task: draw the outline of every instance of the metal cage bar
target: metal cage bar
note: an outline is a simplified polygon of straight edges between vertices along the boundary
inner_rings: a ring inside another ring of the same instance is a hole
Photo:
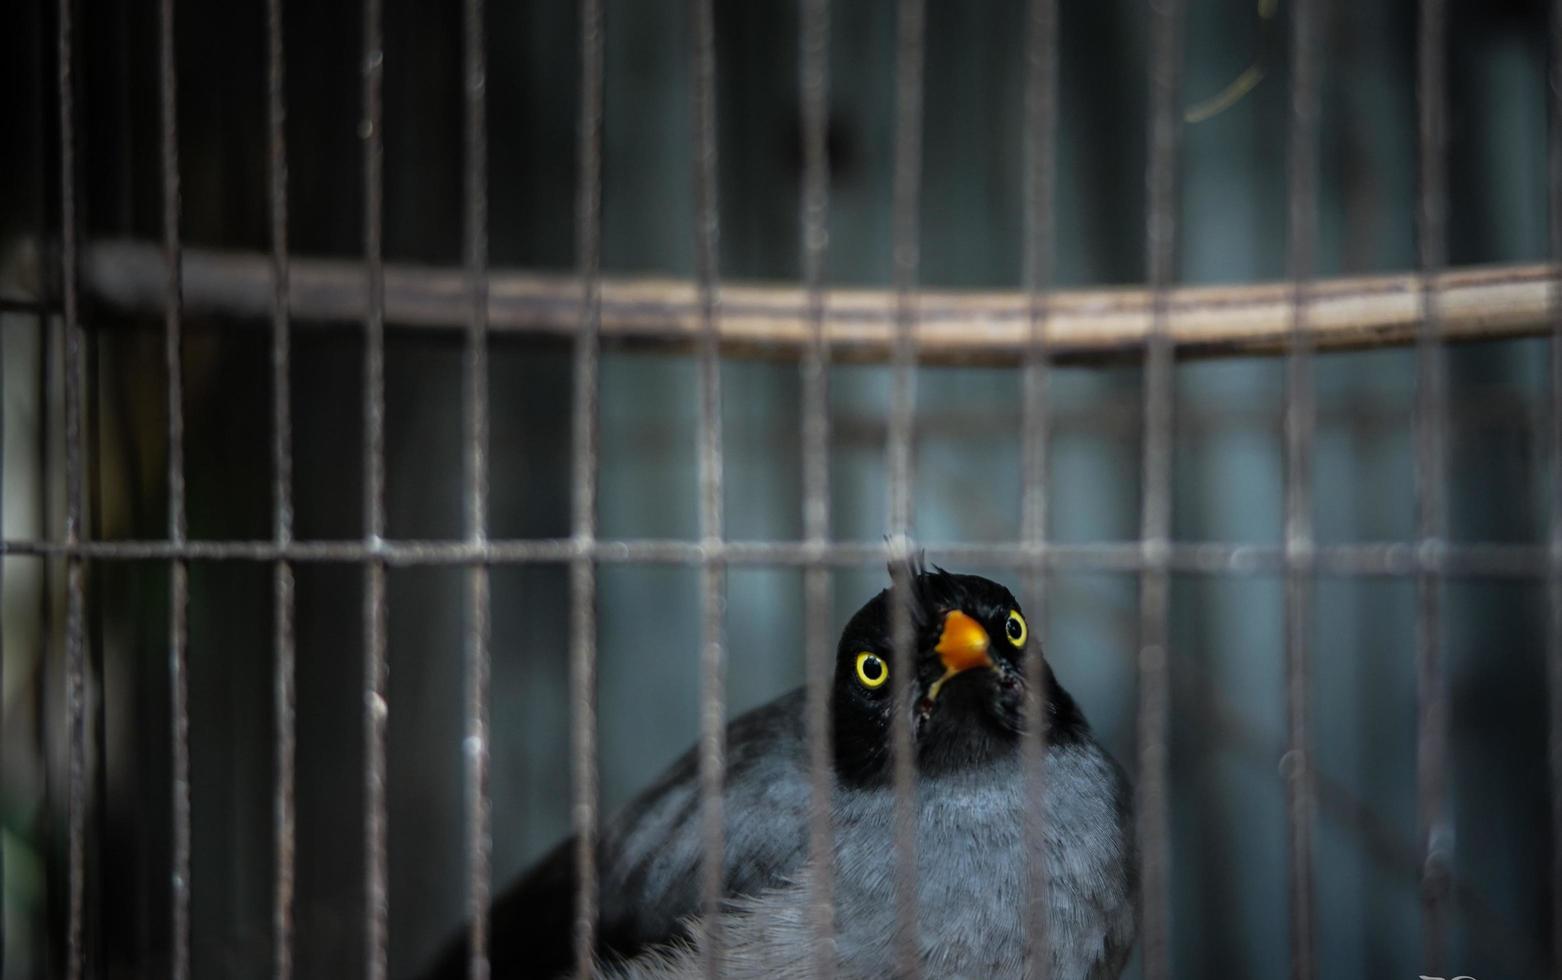
[[[803,132],[804,171],[799,215],[802,277],[811,336],[801,362],[801,413],[803,529],[806,542],[822,551],[831,537],[830,483],[829,350],[825,340],[824,262],[827,248],[830,166],[828,149],[830,0],[799,0],[799,103]],[[816,980],[832,980],[836,971],[835,951],[833,829],[831,825],[832,773],[830,702],[834,657],[829,629],[833,618],[828,565],[815,559],[804,566],[804,622],[806,689],[806,722],[810,771],[809,852],[813,865],[810,925],[816,940],[812,965]]]
[[[6,487],[5,483],[6,469],[5,457],[7,442],[5,435],[4,419],[0,417],[0,525],[5,511]],[[5,706],[6,702],[4,629],[0,627],[0,731],[4,731]],[[8,935],[5,923],[7,901],[4,895],[0,893],[0,976],[4,971],[3,953]],[[7,358],[2,337],[0,340],[0,379],[6,379]],[[0,597],[4,597],[5,561],[0,557]],[[4,882],[6,864],[2,847],[0,847],[0,882]],[[38,322],[40,338],[47,336],[46,318],[39,316]]]
[[[1312,528],[1312,455],[1315,441],[1314,378],[1312,374],[1312,334],[1307,324],[1318,232],[1317,155],[1318,130],[1317,29],[1321,0],[1298,0],[1293,7],[1290,45],[1289,238],[1287,261],[1296,291],[1289,352],[1286,359],[1286,627],[1286,801],[1289,838],[1290,970],[1293,980],[1306,980],[1314,975],[1312,914],[1315,908],[1312,880],[1312,814],[1314,810],[1311,720],[1314,535]]]
[[[681,564],[699,569],[703,607],[700,768],[704,853],[701,888],[708,919],[721,901],[725,574],[730,565],[800,567],[805,577],[809,743],[813,774],[809,851],[822,859],[810,911],[822,937],[833,931],[828,780],[829,587],[831,569],[877,563],[885,546],[830,538],[828,372],[833,357],[886,354],[892,366],[888,476],[889,558],[904,560],[913,518],[915,371],[923,360],[996,357],[1023,367],[1022,531],[1018,545],[935,544],[929,555],[1044,574],[1063,569],[1134,573],[1141,578],[1138,746],[1146,976],[1171,975],[1167,758],[1169,577],[1173,574],[1272,574],[1284,580],[1291,975],[1313,974],[1312,820],[1317,801],[1310,742],[1310,625],[1315,575],[1401,577],[1415,581],[1419,821],[1425,969],[1437,971],[1446,952],[1452,884],[1441,594],[1450,576],[1543,581],[1548,589],[1552,838],[1562,842],[1562,289],[1554,265],[1483,275],[1447,270],[1446,13],[1442,0],[1422,3],[1416,44],[1418,124],[1417,274],[1414,279],[1416,540],[1321,546],[1313,538],[1311,479],[1316,425],[1312,368],[1317,351],[1386,337],[1401,340],[1398,311],[1368,323],[1328,319],[1338,283],[1315,278],[1319,0],[1301,0],[1292,11],[1287,296],[1238,299],[1284,327],[1203,335],[1183,324],[1219,315],[1220,301],[1175,289],[1182,3],[1152,4],[1146,290],[1132,329],[1083,339],[1055,332],[1067,296],[1050,290],[1057,125],[1057,2],[1031,0],[1026,39],[1024,294],[990,307],[928,307],[917,281],[926,6],[922,0],[900,0],[897,30],[893,291],[842,313],[826,302],[829,0],[801,0],[799,98],[804,124],[800,291],[746,294],[730,309],[719,281],[714,11],[709,0],[691,0],[695,281],[648,316],[627,287],[610,333],[691,338],[699,357],[700,540],[598,539],[595,519],[599,364],[604,323],[600,228],[604,38],[601,0],[582,0],[576,284],[564,292],[533,276],[526,307],[506,307],[488,267],[484,5],[465,3],[465,540],[386,540],[384,344],[388,272],[383,257],[382,0],[363,2],[363,199],[365,291],[349,307],[364,319],[364,538],[348,542],[294,540],[289,344],[298,283],[289,254],[282,0],[267,0],[272,428],[273,532],[271,540],[189,540],[185,496],[182,343],[191,257],[182,246],[174,0],[159,0],[158,66],[163,214],[155,300],[117,292],[95,271],[114,245],[80,244],[72,0],[59,0],[57,25],[60,201],[59,308],[65,329],[65,539],[0,542],[0,555],[62,558],[66,565],[66,678],[69,763],[67,977],[85,973],[87,696],[86,563],[155,560],[170,566],[168,661],[172,723],[171,975],[190,973],[189,563],[255,560],[273,565],[275,734],[273,948],[275,976],[292,976],[295,810],[294,564],[301,562],[357,563],[364,567],[365,947],[368,976],[387,975],[385,578],[391,566],[456,565],[467,571],[466,809],[470,974],[486,977],[492,843],[489,783],[490,565],[560,563],[571,566],[571,699],[578,890],[575,914],[577,969],[589,976],[597,928],[596,579],[598,562]],[[1550,340],[1549,542],[1543,546],[1446,541],[1447,339],[1478,333],[1487,311],[1459,290],[1501,289],[1509,326],[1535,315],[1534,290],[1543,293]],[[1285,352],[1285,533],[1280,547],[1171,541],[1174,348],[1214,344]],[[78,278],[110,306],[161,311],[167,391],[167,539],[94,542],[83,511],[86,472],[85,357]],[[575,310],[574,517],[570,539],[496,540],[488,538],[488,340],[491,326],[561,332],[557,308]],[[1054,355],[1145,351],[1142,538],[1067,546],[1046,540],[1047,374]],[[720,355],[766,334],[728,325],[744,316],[785,322],[802,363],[803,540],[727,541],[723,532]],[[895,727],[897,915],[903,975],[916,976],[915,770],[904,718]],[[1549,174],[1552,261],[1562,258],[1562,2],[1552,8]],[[405,323],[442,323],[451,309],[434,272],[414,270],[415,288],[397,299]],[[1044,876],[1033,876],[1026,959],[1045,975]],[[926,324],[963,329],[984,321],[1016,325],[1000,342],[924,332]],[[894,622],[898,684],[906,672],[904,610]],[[720,936],[710,918],[705,970],[720,973]],[[53,305],[4,299],[0,310],[49,313]],[[1401,296],[1387,281],[1343,294]],[[834,972],[830,944],[821,942],[817,974]],[[304,294],[311,310],[337,310],[319,291]],[[1552,870],[1553,895],[1562,894],[1562,856]],[[1042,834],[1034,821],[1027,828],[1033,858]],[[1553,974],[1562,977],[1562,938],[1556,939]],[[1038,700],[1029,709],[1041,752]]]
[[[1441,972],[1446,951],[1451,833],[1446,803],[1447,709],[1442,667],[1442,576],[1425,569],[1416,579],[1417,807],[1423,863],[1420,875],[1422,914],[1423,969],[1430,973]],[[1428,0],[1418,5],[1417,55],[1418,177],[1416,236],[1419,270],[1425,280],[1445,267],[1447,254],[1446,227],[1447,189],[1444,157],[1446,145],[1446,8],[1442,0]],[[1445,502],[1446,369],[1440,333],[1440,303],[1435,291],[1422,287],[1421,322],[1416,343],[1417,384],[1413,413],[1415,508],[1417,544],[1422,549],[1440,546],[1446,537]]]
[[[895,974],[913,980],[921,976],[918,934],[918,857],[915,760],[908,693],[913,664],[912,587],[907,569],[913,520],[913,467],[920,224],[926,0],[900,0],[896,8],[896,30],[892,221],[894,308],[890,406],[886,449],[888,560],[900,580],[890,607],[891,670],[889,679],[892,705],[890,733],[894,796]]]
[[[468,539],[479,546],[487,539],[489,390],[488,381],[487,266],[488,262],[487,193],[486,62],[483,0],[469,0],[463,5],[465,98],[465,255],[469,276],[470,305],[466,351],[465,410],[466,518]],[[468,868],[469,975],[474,980],[487,980],[489,973],[488,944],[488,911],[492,882],[492,852],[489,721],[491,601],[489,568],[478,561],[467,568],[466,697],[466,737],[465,741]]]
[[[1548,755],[1550,782],[1552,859],[1550,892],[1552,913],[1551,978],[1562,980],[1562,280],[1554,280],[1551,287],[1550,376],[1550,427],[1547,462],[1549,471],[1550,573],[1548,588],[1548,650],[1549,724]],[[1549,127],[1548,153],[1549,243],[1551,261],[1562,262],[1562,0],[1555,0],[1550,6],[1549,82],[1547,103]]]
[[[1141,891],[1141,928],[1146,980],[1168,980],[1171,974],[1169,883],[1170,863],[1167,736],[1169,709],[1169,675],[1168,632],[1171,518],[1171,461],[1173,445],[1174,372],[1173,351],[1168,332],[1168,289],[1176,276],[1180,129],[1179,93],[1183,5],[1177,0],[1151,5],[1150,79],[1146,227],[1146,264],[1151,295],[1151,319],[1145,347],[1141,546],[1145,563],[1140,575],[1140,647],[1138,657],[1138,768],[1137,811]]]
[[[269,540],[191,540],[178,548],[162,540],[79,541],[8,540],[0,548],[0,554],[81,558],[96,561],[164,561],[179,557],[194,561],[278,561],[362,564],[375,560],[389,566],[566,563],[585,554],[598,562],[696,565],[719,551],[720,559],[730,565],[796,567],[817,561],[837,568],[882,566],[885,551],[883,543],[832,540],[822,548],[803,541],[728,540],[715,550],[697,541],[662,539],[595,539],[586,545],[572,539],[492,539],[481,547],[454,540],[382,540],[375,544],[349,540],[296,541],[284,548]],[[1337,577],[1413,577],[1420,574],[1472,579],[1546,579],[1550,570],[1548,546],[1483,542],[1420,547],[1408,542],[1385,541],[1316,546],[1316,573]],[[1039,553],[1044,571],[1136,573],[1160,565],[1180,574],[1203,575],[1283,574],[1285,562],[1282,546],[1219,542],[1175,542],[1167,544],[1165,557],[1149,561],[1137,540],[1082,543],[1047,542]],[[925,554],[935,561],[1023,569],[1037,560],[1033,550],[1022,544],[990,543],[927,544]]]
[[[1031,625],[1025,656],[1026,687],[1025,717],[1028,734],[1022,745],[1028,802],[1024,829],[1027,859],[1024,963],[1028,977],[1045,980],[1052,974],[1048,936],[1048,876],[1045,855],[1045,650],[1046,594],[1042,556],[1046,547],[1050,432],[1047,405],[1050,358],[1046,336],[1050,307],[1055,225],[1056,154],[1058,123],[1058,13],[1056,0],[1032,0],[1027,6],[1022,197],[1024,214],[1022,276],[1029,301],[1029,335],[1022,368],[1021,539],[1032,554],[1023,571]]]
[[[602,0],[580,0],[580,55],[581,59],[576,217],[577,274],[581,288],[574,362],[573,441],[573,539],[570,543],[571,597],[570,634],[570,683],[573,805],[576,881],[574,932],[576,976],[581,980],[591,977],[598,915],[596,857],[598,801],[596,721],[596,493],[598,469],[598,415],[601,237],[601,170],[603,115],[604,43]]]
[[[1311,735],[1311,657],[1314,537],[1312,482],[1316,419],[1314,403],[1313,338],[1308,326],[1310,283],[1314,269],[1317,233],[1316,167],[1318,111],[1316,34],[1322,0],[1296,0],[1291,22],[1288,171],[1288,266],[1295,285],[1294,315],[1286,367],[1285,406],[1285,470],[1283,543],[1285,556],[1285,666],[1287,749],[1283,771],[1286,781],[1287,806],[1290,973],[1293,980],[1308,980],[1315,975],[1314,959],[1312,826],[1314,799]]]
[[[187,540],[187,518],[185,506],[180,212],[180,176],[178,146],[177,83],[173,0],[161,0],[159,7],[159,71],[164,252],[166,266],[164,343],[167,425],[167,500],[169,541],[177,547]],[[175,556],[170,562],[170,591],[168,664],[172,721],[172,852],[171,869],[172,975],[175,980],[186,980],[190,967],[191,807],[189,723],[188,640],[189,569],[187,559]]]
[[[363,141],[364,201],[363,206],[366,298],[363,407],[363,438],[365,549],[364,633],[365,847],[365,959],[367,980],[386,980],[388,951],[388,897],[386,781],[387,663],[386,563],[379,553],[385,529],[384,474],[384,321],[382,84],[384,67],[382,0],[364,0],[362,65],[363,113],[359,133]]]
[[[718,917],[723,881],[725,726],[725,614],[726,572],[722,554],[724,504],[719,345],[719,229],[716,117],[716,52],[712,0],[691,0],[691,144],[694,209],[694,260],[699,309],[697,453],[701,555],[699,563],[702,616],[699,762],[699,791],[703,846],[701,866],[701,907],[704,915],[703,964],[706,975],[715,980],[722,974],[723,938]]]
[[[286,136],[285,65],[282,0],[267,0],[267,9],[269,197],[273,287],[272,301],[271,348],[273,535],[277,549],[287,549],[293,541],[293,521],[288,222],[288,181]],[[291,980],[293,969],[293,934],[296,846],[296,770],[295,577],[292,561],[280,556],[273,563],[273,622],[275,739],[273,931],[273,969],[276,980]]]
[[[78,256],[74,82],[74,29],[72,0],[59,0],[57,7],[57,82],[59,140],[60,266],[64,344],[64,393],[66,480],[65,543],[77,547],[82,540],[84,439],[81,411],[85,377],[77,288]],[[85,588],[82,555],[66,557],[66,609],[65,659],[68,738],[66,975],[69,980],[79,980],[84,970],[83,929],[85,876],[86,752],[85,707],[86,655],[84,625]]]
[[[1168,625],[1171,512],[1171,472],[1174,365],[1167,330],[1167,290],[1175,277],[1180,137],[1179,93],[1183,7],[1174,0],[1152,6],[1150,81],[1149,158],[1147,168],[1146,259],[1152,306],[1145,355],[1145,408],[1141,544],[1146,562],[1141,572],[1138,728],[1138,810],[1142,900],[1141,930],[1147,980],[1166,980],[1171,974],[1169,885],[1170,863],[1167,738],[1169,703]]]

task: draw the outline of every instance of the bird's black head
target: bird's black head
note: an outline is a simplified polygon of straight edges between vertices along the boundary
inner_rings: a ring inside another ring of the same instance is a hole
[[[908,615],[911,672],[904,687],[904,709],[911,712],[918,769],[925,774],[972,765],[1015,750],[1024,727],[1025,652],[1034,639],[1017,601],[1007,588],[984,577],[950,573],[936,566],[926,569],[918,562],[890,570],[894,586],[877,594],[850,619],[839,642],[832,706],[837,771],[847,782],[874,782],[888,778],[891,763],[890,728],[895,704],[890,674],[894,664],[893,623],[895,604],[904,602]],[[1064,742],[1085,732],[1085,723],[1071,697],[1054,682],[1049,668],[1042,666],[1048,741]]]

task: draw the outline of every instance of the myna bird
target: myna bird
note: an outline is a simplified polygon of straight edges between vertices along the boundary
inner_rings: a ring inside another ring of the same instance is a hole
[[[914,566],[852,616],[841,636],[832,690],[834,879],[836,947],[842,977],[892,977],[897,965],[894,825],[891,604],[906,599],[914,635],[904,709],[911,713],[917,774],[918,956],[928,976],[1023,977],[1028,867],[1024,811],[1031,791],[1022,769],[1028,625],[1011,592],[989,579]],[[809,795],[803,691],[795,691],[732,722],[728,729],[724,893],[729,897],[720,921],[724,976],[810,976],[815,938],[809,934],[806,824]],[[1045,948],[1053,980],[1118,977],[1135,937],[1136,876],[1130,794],[1121,770],[1095,741],[1075,701],[1042,666],[1046,746],[1042,824],[1047,886]],[[696,756],[693,751],[604,827],[598,854],[601,908],[599,955],[616,975],[641,979],[701,976],[698,873],[702,847]],[[493,977],[555,976],[570,970],[574,883],[573,842],[565,842],[494,905],[490,934]],[[465,957],[451,956],[439,978],[460,976]]]

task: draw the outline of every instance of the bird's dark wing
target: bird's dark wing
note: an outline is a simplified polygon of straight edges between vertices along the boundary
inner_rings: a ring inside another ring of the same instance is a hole
[[[607,956],[627,955],[680,936],[684,921],[700,910],[699,868],[703,849],[697,750],[689,750],[666,774],[603,826],[598,848],[600,923],[597,952]],[[727,895],[747,894],[775,884],[801,866],[806,853],[806,810],[810,801],[802,690],[784,696],[733,721],[727,728],[725,800],[724,891]],[[576,889],[575,842],[573,837],[559,844],[493,904],[490,932],[490,964],[493,978],[559,976],[573,966],[573,921]],[[430,980],[452,980],[465,975],[466,947],[464,936],[440,961]]]

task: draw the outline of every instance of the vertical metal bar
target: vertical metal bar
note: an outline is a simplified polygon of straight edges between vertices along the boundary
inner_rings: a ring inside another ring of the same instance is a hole
[[[1177,256],[1178,162],[1181,127],[1179,92],[1183,6],[1179,0],[1152,3],[1146,234],[1147,267],[1152,299],[1151,324],[1146,348],[1141,549],[1145,560],[1140,585],[1141,645],[1138,660],[1138,832],[1141,866],[1142,931],[1146,980],[1167,980],[1171,975],[1169,872],[1170,866],[1167,735],[1169,712],[1168,616],[1173,388],[1173,351],[1167,329],[1170,287],[1175,278]]]
[[[571,635],[570,666],[576,878],[577,884],[574,927],[576,974],[579,980],[590,980],[594,965],[593,956],[598,915],[596,857],[598,806],[596,726],[596,566],[592,555],[596,532],[596,510],[601,238],[601,167],[603,112],[604,41],[602,0],[580,0],[581,81],[576,212],[577,269],[581,288],[580,322],[575,349],[573,421],[573,535],[577,554],[571,562]]]
[[[365,543],[373,551],[382,548],[385,525],[384,492],[384,317],[382,96],[383,66],[382,0],[364,0],[363,49],[363,118],[358,129],[364,145],[364,239],[367,276],[366,334],[363,399],[364,441]],[[365,634],[364,717],[365,757],[365,943],[366,973],[369,980],[386,980],[388,904],[385,797],[387,704],[385,562],[378,556],[367,563],[364,602]]]
[[[160,0],[159,34],[164,255],[166,267],[164,356],[167,391],[167,467],[169,540],[177,547],[186,542],[182,364],[180,198],[174,20],[174,0]],[[184,980],[189,974],[190,932],[189,914],[191,857],[187,638],[188,564],[183,558],[171,561],[169,677],[172,712],[172,816],[173,853],[171,873],[172,971],[173,980]]]
[[[90,778],[86,860],[89,871],[86,894],[87,912],[85,943],[87,950],[87,973],[94,974],[102,972],[104,917],[103,859],[106,836],[107,764],[107,739],[102,596],[92,595],[85,604],[87,664],[87,684]],[[103,459],[102,419],[102,338],[92,333],[84,334],[85,413],[84,428],[88,442],[85,473],[86,512],[83,519],[84,534],[90,538],[93,529],[102,527],[103,495],[102,467],[91,462]]]
[[[282,20],[282,0],[267,0],[269,189],[273,277],[271,346],[273,523],[274,542],[283,549],[292,543],[293,524],[289,307],[288,178],[285,130],[284,39]],[[292,942],[296,847],[296,688],[295,683],[294,572],[291,562],[280,559],[273,564],[275,757],[274,818],[273,968],[275,980],[292,980]]]
[[[1287,782],[1291,973],[1293,980],[1313,978],[1313,895],[1311,829],[1314,798],[1310,743],[1310,714],[1313,529],[1311,484],[1315,421],[1311,335],[1307,326],[1317,230],[1316,156],[1318,106],[1315,43],[1318,0],[1297,0],[1292,14],[1289,155],[1289,264],[1294,306],[1287,363],[1285,414],[1285,670],[1288,747],[1284,771]]]
[[[487,173],[486,166],[487,140],[485,112],[486,71],[483,0],[467,0],[464,6],[465,33],[466,257],[470,307],[466,359],[466,430],[467,532],[469,542],[481,547],[487,539],[488,470]],[[468,570],[467,701],[466,762],[467,766],[469,974],[475,980],[487,980],[489,969],[487,936],[489,898],[491,887],[491,804],[489,778],[490,579],[487,565],[475,562]]]
[[[1421,878],[1423,971],[1440,974],[1444,960],[1451,835],[1446,806],[1446,698],[1443,688],[1441,638],[1442,579],[1436,560],[1444,538],[1444,442],[1446,431],[1445,364],[1441,345],[1438,300],[1431,278],[1446,264],[1445,91],[1444,47],[1446,34],[1446,11],[1442,0],[1424,0],[1418,5],[1417,84],[1419,181],[1416,233],[1421,286],[1421,323],[1417,340],[1417,388],[1414,408],[1416,529],[1420,567],[1416,578],[1417,774],[1419,824],[1423,859]]]
[[[0,845],[0,978],[4,973],[4,958],[8,934],[6,930],[6,902],[4,848]],[[0,398],[0,539],[4,539],[5,465],[6,442],[3,398]],[[5,732],[4,638],[4,624],[0,622],[0,733]],[[5,384],[8,377],[6,373],[7,361],[5,351],[5,338],[0,334],[0,387]],[[4,607],[5,556],[0,555],[0,608]],[[45,319],[40,315],[40,340],[46,336]],[[0,741],[0,751],[4,750],[3,741]],[[0,324],[4,324],[4,318],[0,315]],[[42,147],[41,141],[36,146]]]
[[[1022,538],[1030,554],[1025,571],[1025,591],[1030,607],[1030,639],[1026,652],[1027,693],[1025,706],[1028,735],[1023,744],[1028,801],[1025,824],[1027,865],[1025,956],[1027,976],[1040,980],[1050,977],[1051,961],[1048,939],[1048,878],[1045,857],[1045,681],[1043,635],[1046,616],[1043,561],[1047,527],[1047,485],[1050,425],[1046,413],[1049,360],[1046,343],[1053,250],[1057,116],[1057,0],[1030,0],[1026,28],[1023,166],[1024,232],[1022,276],[1028,299],[1029,334],[1023,373],[1022,468]]]
[[[896,88],[892,211],[893,266],[896,297],[887,462],[889,489],[888,513],[890,562],[898,566],[910,557],[909,537],[912,523],[912,469],[916,354],[914,337],[917,299],[925,25],[925,0],[901,0],[897,7]],[[920,977],[917,934],[918,896],[915,762],[910,720],[909,683],[913,673],[913,643],[910,611],[911,583],[904,581],[891,608],[892,667],[890,677],[893,704],[891,735],[895,794],[896,968],[900,977]]]
[[[77,290],[78,265],[73,55],[74,47],[72,0],[59,0],[57,11],[57,73],[60,152],[59,160],[61,261],[60,279],[63,296],[65,361],[64,370],[66,484],[65,535],[67,545],[76,545],[82,540],[83,435],[82,431],[83,347]],[[85,874],[86,743],[85,712],[84,568],[80,556],[67,557],[66,684],[68,730],[67,869],[68,913],[66,943],[67,980],[78,980],[83,974],[83,917]]]
[[[722,889],[724,752],[725,748],[725,653],[724,649],[725,567],[721,553],[723,532],[723,481],[719,347],[717,323],[719,300],[719,220],[718,209],[714,22],[711,0],[691,0],[693,66],[692,70],[693,174],[695,205],[695,268],[700,304],[698,449],[702,546],[701,581],[703,620],[701,667],[701,729],[699,767],[704,849],[701,870],[702,908],[706,921],[704,964],[706,974],[713,980],[721,975],[722,937],[717,917]]]
[[[1552,929],[1552,980],[1562,980],[1562,0],[1552,0],[1550,16],[1548,112],[1549,122],[1548,175],[1550,257],[1553,267],[1550,355],[1550,434],[1548,463],[1550,490],[1550,552],[1548,666],[1550,718],[1548,748],[1550,771],[1552,867],[1551,881]]]
[[[801,266],[810,334],[801,364],[803,507],[804,536],[809,545],[823,550],[830,537],[829,462],[830,427],[828,397],[829,352],[824,338],[824,264],[828,242],[828,200],[830,169],[828,151],[830,0],[800,0],[799,43],[799,94],[804,166],[800,217]],[[809,852],[813,865],[809,928],[814,940],[812,969],[817,980],[829,980],[835,976],[833,889],[833,837],[831,824],[832,770],[830,716],[833,658],[830,630],[832,611],[829,569],[821,562],[810,562],[804,572],[804,602],[807,736],[810,766]]]

